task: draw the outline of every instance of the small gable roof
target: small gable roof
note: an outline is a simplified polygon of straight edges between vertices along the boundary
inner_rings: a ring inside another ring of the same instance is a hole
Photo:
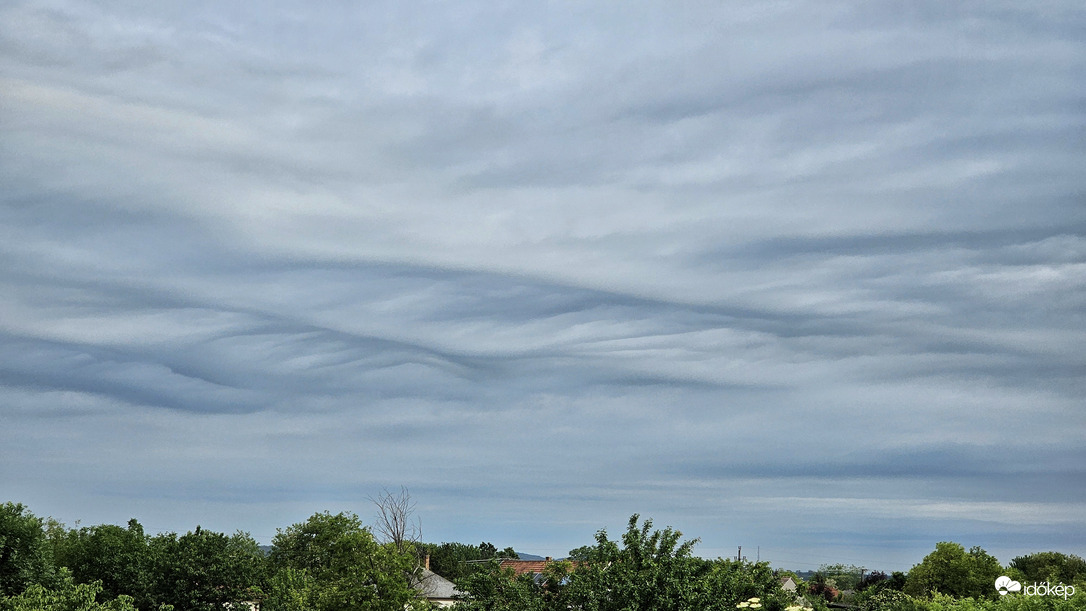
[[[429,599],[452,599],[460,593],[452,582],[428,569],[422,569],[420,573],[412,577],[412,586],[424,596]]]

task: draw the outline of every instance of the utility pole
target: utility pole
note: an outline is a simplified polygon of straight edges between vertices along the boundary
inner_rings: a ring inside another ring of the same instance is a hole
[[[738,547],[738,549],[736,559],[736,560],[738,563],[741,559],[741,550],[742,548],[740,544]]]

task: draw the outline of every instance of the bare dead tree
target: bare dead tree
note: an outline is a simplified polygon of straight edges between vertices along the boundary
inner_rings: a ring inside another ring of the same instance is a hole
[[[404,552],[409,544],[421,542],[421,522],[414,514],[415,506],[406,487],[401,486],[399,493],[393,493],[386,489],[375,498],[369,498],[376,505],[378,512],[375,530],[385,541],[393,544],[399,552]]]

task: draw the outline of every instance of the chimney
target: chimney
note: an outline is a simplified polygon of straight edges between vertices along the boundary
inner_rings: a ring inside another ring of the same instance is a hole
[[[424,566],[425,570],[430,570],[430,555],[426,554],[424,558]]]

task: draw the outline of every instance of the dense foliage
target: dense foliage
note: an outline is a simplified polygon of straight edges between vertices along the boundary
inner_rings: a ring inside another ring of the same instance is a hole
[[[899,591],[886,590],[854,607],[860,611],[1081,611],[1086,608],[1086,595],[1080,591],[1073,596],[1065,599],[1060,597],[1010,595],[997,599],[957,598],[942,594],[936,594],[927,598],[916,598]]]
[[[126,529],[115,525],[102,525],[70,530],[55,527],[51,535],[56,564],[70,569],[73,580],[80,585],[98,582],[100,590],[98,596],[111,599],[123,595],[131,596],[140,608],[151,608],[153,598],[151,576],[156,568],[150,542],[141,525],[134,519],[129,521]]]
[[[267,611],[333,611],[353,609],[396,610],[425,606],[409,583],[409,576],[419,568],[413,548],[378,542],[355,515],[319,513],[278,533],[267,556],[247,533],[226,534],[198,528],[181,536],[170,532],[149,537],[135,519],[126,526],[103,525],[73,529],[35,517],[19,504],[7,503],[0,507],[0,611],[215,611],[250,608],[255,604]]]
[[[512,549],[499,550],[491,544],[421,543],[405,539],[379,538],[352,513],[320,513],[278,532],[267,555],[247,533],[225,534],[198,528],[183,535],[168,533],[149,536],[135,519],[125,526],[105,525],[68,529],[55,521],[39,519],[20,504],[0,504],[0,611],[203,611],[259,608],[263,611],[322,611],[426,609],[430,606],[410,585],[428,555],[435,572],[454,578],[462,596],[456,607],[468,611],[544,611],[576,609],[587,611],[687,610],[730,611],[740,609],[771,611],[825,610],[828,597],[862,611],[1069,611],[1086,609],[1086,561],[1077,556],[1048,552],[1019,556],[1004,567],[983,549],[943,541],[907,574],[871,572],[851,565],[825,565],[794,594],[783,591],[767,563],[700,558],[692,554],[697,540],[685,540],[677,529],[654,529],[652,522],[632,515],[624,535],[614,541],[601,529],[592,544],[571,551],[569,560],[548,562],[540,575],[519,575],[500,567],[499,558],[517,557]],[[1001,574],[1022,582],[1022,590],[1000,596],[993,584]],[[1030,594],[1026,588],[1042,583],[1069,585],[1058,593]]]
[[[266,611],[331,611],[357,609],[402,611],[409,606],[422,606],[409,582],[408,576],[418,568],[413,551],[405,547],[404,541],[380,544],[354,514],[317,513],[304,522],[279,531],[267,560],[272,574],[269,595],[263,607]]]
[[[0,611],[137,611],[130,596],[121,596],[100,602],[102,587],[98,582],[86,584],[75,584],[70,575],[62,574],[51,589],[38,584],[32,584],[18,595],[0,599]]]
[[[53,585],[56,580],[52,551],[48,545],[43,527],[43,521],[27,511],[23,505],[9,502],[0,506],[0,596],[10,596],[20,594],[30,586],[36,584],[47,586]]]
[[[454,581],[475,573],[489,570],[487,561],[503,558],[517,558],[517,554],[513,549],[508,547],[499,551],[494,545],[488,542],[483,542],[478,545],[450,542],[444,542],[440,544],[431,544],[423,543],[418,545],[419,554],[430,557],[430,569],[445,578]]]
[[[925,596],[937,593],[962,598],[993,599],[999,597],[993,584],[1004,570],[997,560],[979,547],[974,547],[967,551],[960,544],[949,542],[941,542],[936,545],[936,549],[910,570],[906,581],[905,592],[914,596]]]
[[[255,541],[244,532],[231,536],[199,528],[179,537],[172,533],[151,538],[153,568],[150,576],[152,601],[173,606],[176,610],[219,611],[228,606],[258,598],[264,571],[263,555]]]
[[[501,571],[494,563],[488,573],[472,575],[457,582],[465,596],[458,608],[469,610],[508,611],[524,609],[530,611],[577,609],[603,611],[733,610],[739,602],[755,597],[765,601],[761,608],[774,611],[793,601],[779,590],[777,579],[766,563],[735,562],[728,560],[710,561],[691,555],[696,540],[683,541],[681,532],[671,529],[653,530],[651,519],[638,524],[639,515],[630,518],[627,530],[619,541],[611,541],[603,529],[597,533],[595,545],[581,548],[571,553],[572,561],[549,563],[541,576],[514,576],[510,570]]]
[[[549,608],[546,603],[544,581],[527,574],[517,576],[512,569],[501,569],[497,560],[493,560],[485,565],[485,570],[470,573],[456,581],[457,587],[463,594],[463,599],[456,605],[457,609],[468,611],[544,611]]]
[[[1061,582],[1065,583],[1086,582],[1086,559],[1073,555],[1068,555],[1056,552],[1043,552],[1017,557],[1011,560],[1008,566],[1014,570],[1013,576],[1020,580],[1034,582],[1048,581],[1054,583]]]

